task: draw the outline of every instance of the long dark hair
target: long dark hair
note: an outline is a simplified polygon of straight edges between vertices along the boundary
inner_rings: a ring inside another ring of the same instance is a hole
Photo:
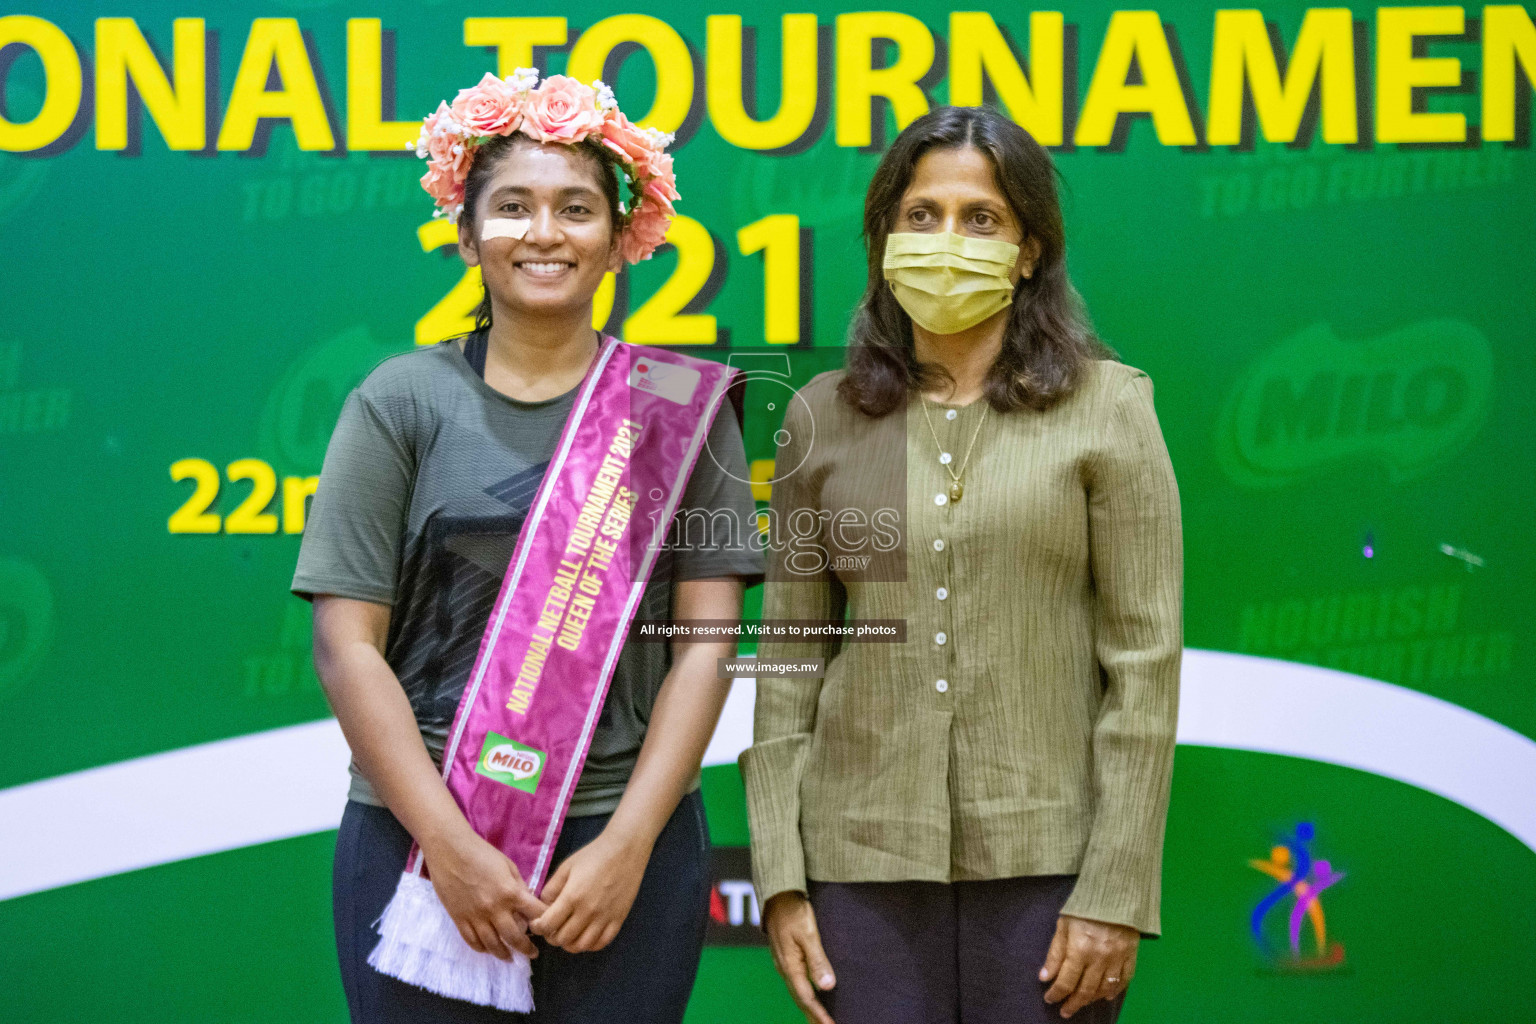
[[[1083,302],[1067,276],[1063,222],[1056,186],[1057,172],[1049,155],[1022,127],[987,107],[938,107],[911,123],[895,140],[875,171],[866,196],[863,230],[868,260],[868,283],[850,329],[847,373],[837,389],[843,399],[869,416],[880,416],[904,405],[911,395],[953,382],[944,367],[916,360],[911,321],[888,287],[882,271],[886,240],[920,157],[934,149],[974,147],[989,157],[999,187],[1022,226],[1024,239],[1036,238],[1041,252],[1032,277],[1021,279],[1014,292],[1001,349],[984,382],[984,395],[996,411],[1005,412],[1024,407],[1044,410],[1075,388],[1087,360],[1114,356],[1093,332]]]
[[[504,158],[519,144],[538,145],[536,141],[518,131],[510,135],[496,136],[476,149],[464,186],[465,191],[461,218],[468,217],[472,237],[476,237],[475,211],[480,197],[500,160]],[[583,141],[574,147],[589,158],[608,206],[612,230],[620,231],[623,221],[616,159],[605,148],[595,142]],[[488,292],[483,290],[481,301],[475,312],[475,325],[472,333],[488,332],[492,322],[492,305]]]

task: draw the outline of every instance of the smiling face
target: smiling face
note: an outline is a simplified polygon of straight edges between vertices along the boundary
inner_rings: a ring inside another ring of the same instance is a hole
[[[574,146],[526,140],[500,154],[476,200],[474,210],[464,210],[459,229],[459,251],[467,265],[481,267],[484,285],[495,309],[517,315],[550,316],[573,315],[589,308],[605,272],[619,269],[621,262],[617,231],[598,175],[604,170],[597,159]],[[495,218],[527,221],[527,229],[522,238],[487,236],[484,225]]]
[[[890,231],[895,232],[926,233],[948,232],[1018,244],[1022,250],[1010,276],[1013,283],[1032,270],[1041,249],[1036,239],[1023,240],[1022,225],[997,183],[995,171],[989,156],[973,146],[930,149],[915,162],[911,181],[900,200]]]

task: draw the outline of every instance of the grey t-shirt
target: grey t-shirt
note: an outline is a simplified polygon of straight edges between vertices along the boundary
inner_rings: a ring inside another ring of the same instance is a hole
[[[529,507],[562,432],[577,389],[547,400],[525,403],[497,392],[476,374],[455,342],[449,341],[386,359],[347,397],[331,438],[302,541],[291,590],[303,598],[328,594],[392,605],[385,657],[407,694],[427,748],[439,766],[446,737]],[[706,538],[690,530],[686,545],[678,544],[677,529],[658,558],[635,616],[639,619],[670,618],[674,582],[735,575],[749,585],[761,581],[765,562],[759,548],[742,438],[734,415],[722,405],[680,501],[679,516],[692,509],[717,515],[723,510],[740,529],[711,529]],[[629,642],[623,647],[568,814],[606,814],[616,807],[636,762],[656,697],[672,661],[669,644]],[[354,763],[349,798],[376,805],[381,803]]]

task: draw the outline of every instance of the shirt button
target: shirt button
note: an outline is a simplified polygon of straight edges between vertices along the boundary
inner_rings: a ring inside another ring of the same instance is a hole
[[[933,543],[933,547],[936,552],[940,552],[944,550],[945,542],[941,539],[935,539]]]
[[[940,464],[949,465],[952,461],[952,455],[948,452],[942,452],[939,457]]]
[[[935,684],[936,690],[941,693],[947,692],[948,688],[948,682],[944,679],[938,679]]]
[[[936,598],[941,601],[946,600],[948,595],[947,587],[939,587],[936,591]]]
[[[948,500],[947,496],[943,493],[939,493],[934,496],[934,501],[937,506],[942,506],[946,504]]]
[[[939,645],[944,645],[947,640],[947,634],[941,631],[935,634],[935,643]]]
[[[945,415],[947,420],[954,420],[957,416],[957,411],[954,409],[947,410]]]

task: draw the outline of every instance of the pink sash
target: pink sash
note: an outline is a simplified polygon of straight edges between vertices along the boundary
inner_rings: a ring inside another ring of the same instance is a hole
[[[609,337],[589,369],[521,532],[447,740],[443,778],[473,828],[512,860],[535,894],[541,887],[633,616],[733,370],[717,362],[623,343]],[[426,880],[420,849],[413,845],[400,886],[380,921],[381,939],[368,961],[382,972],[450,997],[525,1012],[533,1007],[527,960],[517,954],[511,963],[469,949]]]

